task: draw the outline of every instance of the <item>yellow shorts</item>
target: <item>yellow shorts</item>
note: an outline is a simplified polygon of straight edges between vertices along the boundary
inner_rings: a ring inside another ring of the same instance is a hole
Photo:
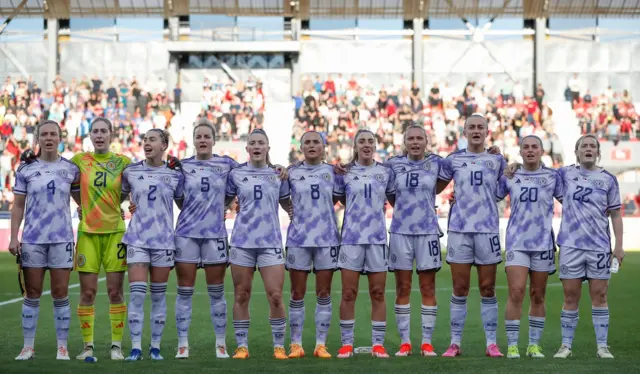
[[[121,242],[125,232],[119,232],[100,234],[95,234],[83,232],[78,232],[77,248],[76,252],[77,256],[76,265],[75,269],[80,272],[95,273],[99,273],[102,264],[106,272],[123,272],[127,270],[127,264],[126,259],[127,253],[126,246]]]

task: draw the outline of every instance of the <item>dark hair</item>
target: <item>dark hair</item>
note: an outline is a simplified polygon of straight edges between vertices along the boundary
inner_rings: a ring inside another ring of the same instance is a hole
[[[371,131],[367,129],[362,129],[357,131],[354,137],[353,149],[353,153],[351,161],[351,163],[357,162],[358,160],[358,154],[356,148],[357,143],[358,139],[363,133],[367,133],[371,134],[376,142],[377,144],[377,140],[374,133]]]
[[[95,124],[101,122],[105,123],[108,127],[110,133],[113,134],[113,127],[112,122],[108,119],[104,117],[97,117],[90,123],[89,132],[91,132]]]
[[[254,129],[249,135],[249,136],[247,139],[248,142],[250,136],[255,134],[259,134],[264,136],[266,138],[268,146],[269,144],[269,139],[266,133],[263,129]],[[272,166],[270,159],[269,152],[267,152],[266,160],[267,164],[267,165]]]
[[[35,134],[35,138],[36,144],[38,141],[41,127],[48,124],[53,124],[57,127],[58,133],[60,140],[62,139],[62,133],[61,128],[58,122],[51,120],[45,120],[36,126]],[[37,151],[36,157],[39,157],[41,154],[41,149],[38,149],[38,153]]]
[[[596,136],[592,134],[588,134],[581,136],[577,141],[575,145],[574,152],[577,152],[580,146],[584,139],[589,138],[591,138],[595,140],[597,145],[597,150],[599,154],[600,152],[600,144]],[[578,155],[576,153],[576,159],[579,165],[581,162]],[[597,163],[598,162],[599,162],[600,157],[599,155]]]
[[[428,143],[429,137],[426,131],[423,126],[412,124],[406,128],[403,134],[403,142],[406,143],[406,140],[407,134],[410,129],[420,129],[423,133]],[[404,153],[406,156],[408,153],[405,146]]]
[[[204,118],[200,118],[195,122],[193,130],[193,136],[191,137],[195,138],[196,130],[200,127],[206,127],[210,129],[215,143],[216,133],[215,129],[212,124],[208,119]]]

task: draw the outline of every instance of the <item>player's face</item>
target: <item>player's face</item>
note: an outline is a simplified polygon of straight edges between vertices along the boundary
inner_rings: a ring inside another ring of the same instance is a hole
[[[306,161],[316,160],[320,159],[324,153],[324,143],[322,138],[319,133],[312,132],[304,135],[303,140],[301,147],[301,151],[303,152]]]
[[[376,148],[376,141],[372,133],[366,132],[362,132],[358,137],[356,144],[356,151],[358,155],[358,160],[363,161],[369,161],[373,160],[374,153]]]
[[[488,132],[487,124],[484,118],[474,116],[468,119],[465,126],[464,130],[464,134],[468,140],[470,145],[479,146],[483,146],[485,143],[485,139],[487,138]]]
[[[55,124],[51,123],[47,123],[39,128],[38,139],[38,143],[41,151],[50,153],[57,152],[58,147],[61,140],[61,135],[58,128]]]
[[[541,159],[543,151],[539,141],[534,138],[528,137],[523,140],[521,145],[520,154],[522,156],[524,163],[529,164],[538,164]]]
[[[420,129],[416,128],[409,128],[405,136],[405,147],[409,156],[415,157],[419,157],[424,155],[426,149],[427,143],[427,137],[425,136],[425,132]]]
[[[198,154],[211,155],[214,142],[213,134],[211,129],[205,126],[201,126],[196,129],[194,137],[194,144],[196,148],[196,151]]]
[[[101,121],[99,121],[93,124],[90,134],[90,139],[96,151],[106,151],[109,149],[111,137],[111,132],[108,125]]]
[[[258,162],[266,162],[267,156],[270,148],[268,145],[268,141],[265,135],[259,133],[250,135],[248,139],[246,149],[249,154],[251,161]]]
[[[163,142],[162,137],[157,131],[153,131],[149,130],[145,135],[143,139],[143,147],[146,159],[152,159],[162,155],[162,154],[166,148],[165,144]]]
[[[576,152],[576,156],[580,161],[580,165],[590,166],[594,165],[597,161],[600,156],[600,153],[598,147],[598,141],[591,137],[587,137],[582,139]]]

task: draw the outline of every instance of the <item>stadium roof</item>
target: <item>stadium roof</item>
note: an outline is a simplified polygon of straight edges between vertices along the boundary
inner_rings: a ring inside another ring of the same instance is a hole
[[[166,17],[194,14],[215,14],[233,16],[290,16],[304,19],[315,18],[343,18],[357,16],[367,18],[402,18],[407,19],[422,18],[497,17],[522,17],[527,18],[550,17],[581,18],[598,16],[603,17],[629,17],[640,18],[640,0],[25,0],[26,4],[18,17],[56,18],[61,19],[75,17]],[[9,17],[23,0],[5,0],[0,0],[0,17],[5,18]]]

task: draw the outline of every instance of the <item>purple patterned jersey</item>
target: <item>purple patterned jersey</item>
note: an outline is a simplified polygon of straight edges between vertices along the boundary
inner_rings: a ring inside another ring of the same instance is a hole
[[[482,233],[497,234],[499,230],[499,219],[496,201],[496,194],[498,179],[502,176],[506,163],[502,155],[494,155],[484,152],[478,154],[469,152],[465,149],[450,154],[443,162],[440,170],[439,179],[447,181],[454,180],[454,186],[455,202],[451,208],[448,226],[448,231],[462,233]]]
[[[185,195],[183,206],[179,216],[175,232],[176,236],[195,238],[207,238],[211,239],[227,237],[224,215],[225,211],[225,200],[227,180],[230,170],[240,165],[230,157],[213,155],[209,160],[198,160],[192,157],[182,161],[182,168],[185,179],[184,187]]]
[[[395,193],[396,197],[393,217],[389,232],[410,235],[440,234],[435,208],[436,185],[443,160],[439,155],[429,154],[423,160],[413,161],[406,156],[391,157],[386,163],[392,168],[395,178]]]
[[[342,230],[342,237],[341,244],[355,245],[360,244],[387,244],[385,213],[384,207],[387,195],[395,194],[395,187],[394,174],[390,167],[376,162],[369,166],[363,166],[356,163],[352,165],[346,175],[336,175],[334,194],[339,197],[346,196],[346,204]]]
[[[238,197],[240,209],[235,221],[231,239],[231,246],[246,249],[271,248],[282,248],[281,230],[279,220],[279,201],[290,197],[289,185],[287,181],[280,180],[278,172],[269,167],[257,168],[249,164],[243,164],[231,171],[227,182],[226,195],[230,197]]]
[[[552,226],[554,198],[562,202],[563,192],[562,178],[556,170],[544,167],[534,171],[530,171],[520,168],[510,180],[503,175],[499,181],[496,197],[503,199],[509,194],[511,211],[506,234],[506,250],[541,252],[550,250],[554,248],[554,236]]]
[[[14,193],[18,195],[26,195],[24,225],[21,242],[32,244],[41,244],[73,242],[74,240],[70,207],[71,192],[79,191],[79,180],[80,172],[78,167],[63,157],[59,157],[57,161],[49,162],[38,160],[30,164],[22,164],[17,170],[15,182]]]
[[[173,211],[174,199],[182,199],[184,195],[184,177],[182,172],[170,169],[166,165],[155,167],[147,165],[146,160],[130,165],[124,169],[122,181],[122,194],[130,194],[130,200],[136,204],[137,210],[133,215],[123,239],[123,243],[137,247],[148,249],[174,249],[174,218]]]
[[[592,251],[600,251],[607,252],[611,250],[611,243],[608,211],[621,209],[621,202],[618,182],[615,176],[600,168],[592,171],[583,169],[574,165],[561,168],[558,170],[563,180],[564,188],[563,211],[560,229],[557,239],[558,245]]]
[[[293,219],[288,229],[287,240],[287,247],[330,247],[339,245],[337,222],[333,201],[333,193],[335,178],[333,166],[325,163],[317,165],[310,165],[303,162],[289,168],[289,183],[291,190],[291,196],[294,208],[294,214]]]

